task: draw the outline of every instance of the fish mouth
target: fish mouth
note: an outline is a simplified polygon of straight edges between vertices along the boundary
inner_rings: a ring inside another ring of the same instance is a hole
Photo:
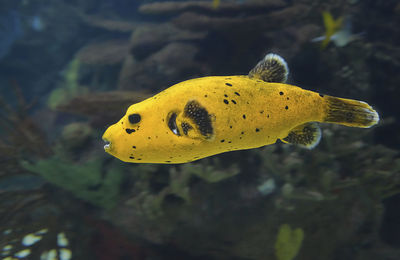
[[[103,140],[106,144],[104,145],[104,149],[107,153],[111,148],[111,141],[110,141],[105,138],[103,138]]]

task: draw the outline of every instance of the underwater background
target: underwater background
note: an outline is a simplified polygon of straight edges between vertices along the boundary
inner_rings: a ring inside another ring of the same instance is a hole
[[[396,0],[215,0],[193,1],[107,0],[0,0],[0,258],[5,260],[18,259],[75,259],[126,260],[201,259],[332,260],[336,259],[367,260],[396,260],[400,259],[400,66],[400,2]],[[285,57],[290,69],[289,83],[311,90],[336,96],[366,101],[379,112],[381,120],[377,126],[365,130],[322,123],[323,136],[319,145],[311,150],[281,143],[256,149],[225,153],[186,164],[172,165],[124,163],[104,152],[101,137],[106,128],[121,118],[127,107],[184,80],[209,75],[245,75],[269,51]]]

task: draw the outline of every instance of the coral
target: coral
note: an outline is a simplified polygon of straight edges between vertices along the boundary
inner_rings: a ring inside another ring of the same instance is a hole
[[[103,92],[86,94],[80,95],[71,99],[67,103],[58,105],[56,110],[63,112],[89,117],[92,124],[99,127],[103,127],[110,124],[110,122],[118,121],[129,106],[150,97],[150,94],[143,91],[112,91],[108,92]]]
[[[61,141],[65,149],[72,150],[77,148],[81,148],[88,140],[92,134],[94,130],[86,123],[74,122],[64,126],[64,127],[61,134]]]
[[[48,181],[71,192],[74,196],[87,201],[105,209],[110,209],[118,202],[119,194],[119,190],[122,180],[122,169],[119,167],[114,167],[105,173],[103,172],[102,161],[98,159],[85,162],[80,164],[65,160],[55,155],[48,159],[40,160],[34,164],[31,164],[27,162],[22,162],[22,166],[28,170],[41,176]]]
[[[242,31],[251,28],[255,31],[262,31],[275,29],[281,26],[286,26],[293,23],[296,20],[300,20],[304,15],[310,11],[310,8],[302,4],[298,4],[281,10],[270,12],[266,14],[253,14],[245,17],[229,16],[221,16],[215,17],[210,15],[191,12],[185,12],[178,16],[172,19],[173,24],[182,29],[203,30],[211,30],[233,33],[243,35]],[[287,17],[293,17],[288,21]]]
[[[136,60],[133,56],[126,59],[119,77],[118,88],[126,90],[131,89],[144,89],[154,91],[156,91],[163,87],[171,85],[183,78],[187,78],[196,72],[201,70],[200,65],[193,60],[198,53],[198,48],[192,44],[184,42],[172,42],[148,56],[145,60],[141,61]]]
[[[99,16],[91,15],[80,14],[80,16],[84,23],[88,24],[87,25],[113,32],[130,32],[134,30],[137,26],[137,24],[131,22],[114,20],[115,19],[107,19]]]
[[[229,2],[224,2],[220,3],[216,11],[211,2],[198,1],[178,2],[179,1],[159,2],[140,5],[139,12],[144,14],[155,15],[174,15],[183,12],[188,11],[209,12],[209,13],[213,12],[218,14],[226,12],[232,13],[259,12],[264,12],[273,9],[279,8],[284,6],[287,4],[283,1],[279,0],[264,0],[259,2],[255,1],[247,1],[244,3],[239,5],[235,3]]]
[[[168,23],[162,24],[151,24],[143,25],[139,27],[132,33],[131,40],[131,52],[134,56],[136,58],[140,60],[161,49],[168,44],[173,42],[184,41],[197,41],[201,40],[205,38],[206,34],[202,32],[193,32],[179,29],[172,25]]]
[[[301,228],[293,229],[287,224],[284,224],[280,226],[277,238],[275,245],[275,253],[278,260],[292,260],[298,253],[301,247],[304,237],[304,232]]]
[[[218,165],[196,164],[186,164],[182,165],[181,171],[188,175],[194,175],[210,183],[215,183],[234,176],[240,173],[240,171],[236,163],[228,166],[222,165],[222,161],[215,160],[220,164]]]
[[[128,55],[130,47],[129,41],[125,40],[111,40],[103,42],[97,43],[92,43],[87,45],[80,49],[76,55],[76,58],[81,62],[85,64],[98,65],[111,65],[118,64],[122,63],[126,56]]]

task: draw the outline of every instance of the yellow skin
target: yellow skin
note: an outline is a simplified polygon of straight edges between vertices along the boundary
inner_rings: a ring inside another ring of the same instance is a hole
[[[125,116],[117,123],[111,126],[102,137],[112,143],[107,152],[126,162],[167,163],[184,163],[228,151],[255,148],[274,143],[279,139],[286,137],[291,129],[300,124],[311,121],[322,121],[324,111],[323,98],[317,93],[286,84],[276,83],[269,83],[256,79],[252,79],[247,76],[234,76],[207,77],[190,80],[179,83],[148,99],[129,107]],[[176,136],[167,125],[167,118],[170,111],[176,111],[178,115],[176,120],[178,128],[182,119],[185,105],[192,100],[196,100],[212,114],[214,133],[210,138],[204,138],[197,129],[188,130],[188,135]],[[128,119],[129,115],[136,113],[141,114],[141,121],[136,125],[131,124]],[[127,134],[125,128],[137,129],[135,133]],[[225,105],[224,100],[230,102]],[[226,83],[233,85],[228,87]]]
[[[314,122],[327,122],[356,127],[369,127],[379,122],[379,116],[368,104],[359,101],[326,96],[283,83],[270,83],[286,81],[288,69],[284,60],[275,54],[267,54],[247,76],[222,76],[206,77],[185,81],[175,85],[146,100],[130,106],[121,120],[107,129],[102,138],[106,141],[105,151],[125,162],[148,163],[182,163],[189,162],[213,155],[229,151],[255,148],[275,143],[279,139],[287,143],[298,144],[311,149],[318,144],[321,136],[319,128]]]

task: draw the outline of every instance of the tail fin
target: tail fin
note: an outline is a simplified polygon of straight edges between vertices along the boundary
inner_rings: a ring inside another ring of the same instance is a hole
[[[348,99],[338,98],[330,96],[325,96],[327,103],[326,115],[323,121],[329,123],[334,123],[352,127],[368,128],[378,123],[379,121],[379,116],[377,112],[370,106],[367,103],[360,101]]]

